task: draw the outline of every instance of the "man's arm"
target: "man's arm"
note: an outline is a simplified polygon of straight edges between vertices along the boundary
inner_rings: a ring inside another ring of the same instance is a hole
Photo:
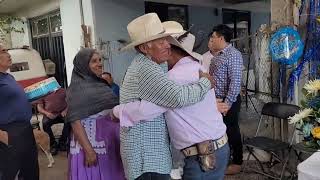
[[[150,67],[147,63],[140,68],[139,73],[139,92],[140,98],[150,102],[152,102],[158,105],[170,108],[181,108],[181,107],[193,104],[202,100],[206,94],[211,88],[211,82],[206,78],[200,78],[199,82],[191,85],[183,85],[181,86],[168,79],[167,75],[163,71],[159,66],[158,68]]]
[[[37,106],[38,111],[42,114],[46,116],[51,119],[57,118],[56,117],[56,115],[52,114],[54,113],[48,112],[48,111],[44,109],[43,103],[38,103]]]
[[[229,88],[225,101],[229,106],[230,107],[236,101],[241,89],[242,68],[243,61],[241,53],[240,52],[238,53],[232,54],[229,60],[228,61],[228,77],[231,81],[230,80]]]
[[[168,109],[157,105],[153,103],[143,100],[141,101],[136,101],[124,104],[121,104],[113,108],[113,113],[119,120],[120,118],[120,126],[128,127],[132,126],[136,124],[142,120],[151,120],[157,117],[167,111]]]

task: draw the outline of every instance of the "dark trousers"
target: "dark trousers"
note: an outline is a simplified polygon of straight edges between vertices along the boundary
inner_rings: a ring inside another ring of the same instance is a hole
[[[56,143],[54,135],[51,128],[53,124],[64,123],[64,125],[63,129],[62,134],[59,140],[59,144],[65,144],[69,135],[70,131],[69,124],[65,123],[64,122],[64,118],[62,116],[58,116],[54,119],[50,119],[46,116],[44,114],[43,118],[42,123],[43,121],[43,128],[46,133],[48,133],[48,134],[50,138],[50,144],[52,145]]]
[[[170,175],[168,174],[162,174],[151,172],[147,172],[149,173],[144,173],[139,177],[135,180],[170,180]]]
[[[36,143],[34,137],[32,127],[27,121],[26,123],[12,123],[8,125],[0,125],[0,129],[8,132],[9,147],[1,142],[0,145],[0,180],[14,180],[15,176],[19,171],[19,179],[28,180],[39,180],[39,174],[38,155]]]
[[[239,116],[241,104],[241,99],[240,94],[237,98],[237,101],[233,103],[231,107],[226,116],[223,117],[224,123],[226,124],[227,128],[228,142],[230,146],[231,153],[230,153],[232,157],[232,163],[234,164],[241,165],[243,161],[243,148],[239,124],[238,119],[239,121]]]

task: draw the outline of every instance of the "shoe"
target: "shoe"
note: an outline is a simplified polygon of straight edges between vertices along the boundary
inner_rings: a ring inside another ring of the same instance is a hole
[[[227,168],[225,172],[226,175],[235,175],[240,173],[241,171],[241,165],[234,164],[230,164]]]
[[[58,154],[58,144],[57,143],[53,143],[50,147],[50,153],[54,156]]]

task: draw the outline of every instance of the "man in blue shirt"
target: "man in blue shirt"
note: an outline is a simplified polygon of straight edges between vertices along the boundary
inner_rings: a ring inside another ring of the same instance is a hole
[[[230,44],[233,32],[228,26],[224,25],[219,25],[214,27],[210,35],[210,51],[213,56],[211,60],[209,71],[213,77],[216,83],[215,91],[217,99],[221,99],[221,104],[225,107],[226,111],[223,113],[224,117],[224,122],[227,127],[227,135],[228,135],[232,158],[232,164],[229,165],[227,169],[226,174],[236,174],[241,171],[241,167],[243,155],[241,136],[239,126],[238,119],[240,110],[241,102],[240,92],[241,88],[241,80],[243,60],[240,52]]]
[[[0,179],[9,180],[14,180],[17,173],[19,172],[19,177],[25,180],[38,180],[39,178],[38,153],[30,121],[32,115],[31,106],[23,90],[14,79],[14,77],[6,72],[12,64],[11,58],[7,50],[0,43],[0,121]]]

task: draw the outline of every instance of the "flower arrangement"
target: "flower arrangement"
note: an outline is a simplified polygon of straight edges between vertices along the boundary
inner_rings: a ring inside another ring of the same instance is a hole
[[[289,118],[289,123],[291,124],[295,124],[298,130],[299,130],[303,133],[304,139],[304,144],[308,147],[313,148],[320,149],[320,79],[316,79],[318,80],[313,80],[306,83],[302,91],[305,97],[305,98],[301,103],[303,109],[297,114]]]

